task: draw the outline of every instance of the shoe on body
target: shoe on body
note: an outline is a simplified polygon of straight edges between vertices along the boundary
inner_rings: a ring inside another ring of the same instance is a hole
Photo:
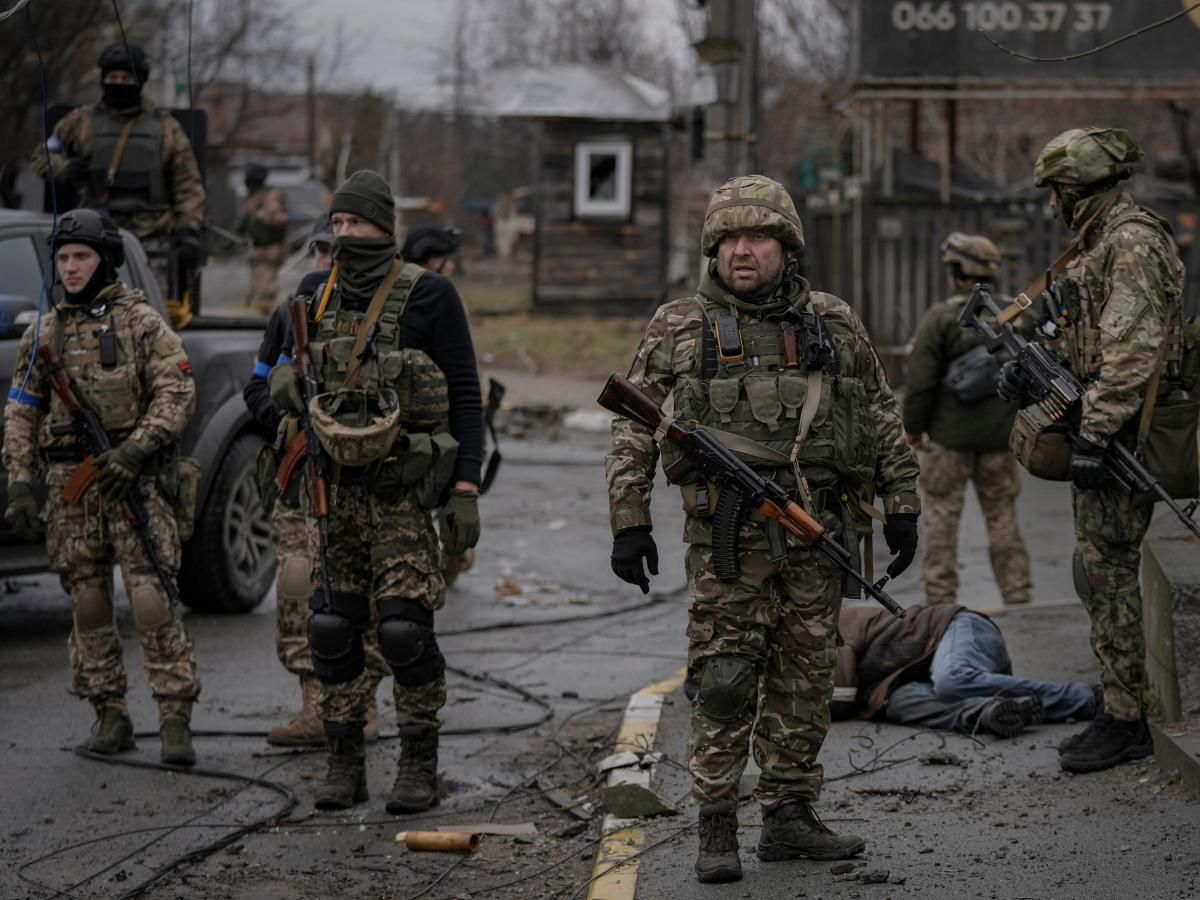
[[[978,724],[981,729],[1002,738],[1011,738],[1020,735],[1030,726],[1043,723],[1045,716],[1044,705],[1040,696],[1031,695],[1019,697],[1000,697],[989,700],[979,713]]]

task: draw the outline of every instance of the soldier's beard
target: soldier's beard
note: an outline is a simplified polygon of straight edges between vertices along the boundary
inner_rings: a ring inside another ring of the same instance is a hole
[[[783,260],[779,262],[774,268],[768,271],[760,269],[758,278],[751,285],[735,287],[733,283],[732,272],[726,270],[718,259],[716,268],[718,277],[724,287],[741,300],[753,303],[759,303],[771,298],[776,292],[782,282],[785,268]],[[739,261],[733,260],[734,265]]]

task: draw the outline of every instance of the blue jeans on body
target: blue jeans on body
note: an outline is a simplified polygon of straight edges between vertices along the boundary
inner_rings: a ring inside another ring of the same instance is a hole
[[[1005,642],[998,628],[987,618],[971,612],[960,612],[951,621],[936,648],[931,663],[930,681],[910,682],[892,690],[886,709],[887,718],[895,723],[920,725],[936,729],[972,730],[977,713],[992,698],[1038,695],[1042,698],[1047,722],[1070,718],[1089,719],[1096,713],[1096,701],[1091,687],[1080,682],[1054,683],[1014,677]]]

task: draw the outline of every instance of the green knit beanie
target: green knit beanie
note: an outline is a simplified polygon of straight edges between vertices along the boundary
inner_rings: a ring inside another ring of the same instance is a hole
[[[359,170],[352,174],[334,193],[330,207],[330,214],[341,212],[351,213],[379,227],[388,235],[394,235],[394,222],[395,210],[392,192],[383,177],[373,170]]]

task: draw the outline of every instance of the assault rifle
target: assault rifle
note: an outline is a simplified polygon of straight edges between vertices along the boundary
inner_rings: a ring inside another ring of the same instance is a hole
[[[78,438],[86,448],[87,456],[77,468],[63,489],[63,496],[73,504],[78,504],[99,471],[94,462],[94,457],[113,448],[113,444],[98,414],[78,392],[69,373],[52,347],[42,346],[38,351],[45,365],[49,385],[71,415],[72,421],[67,430]],[[180,599],[176,585],[160,561],[160,553],[145,504],[145,488],[139,481],[128,497],[121,502],[121,508],[129,525],[136,535],[167,596],[172,604],[178,604]]]
[[[719,495],[713,521],[713,547],[714,567],[719,581],[733,581],[739,576],[737,537],[746,509],[755,504],[759,513],[776,522],[803,544],[819,552],[861,587],[866,593],[898,618],[905,617],[905,610],[882,589],[888,580],[886,575],[873,584],[854,568],[850,552],[832,538],[823,526],[794,501],[783,487],[756,472],[702,426],[692,427],[665,417],[661,410],[621,374],[613,372],[597,400],[602,407],[656,432],[663,431],[665,438],[679,447],[687,461],[718,486]]]
[[[995,316],[1001,312],[1001,308],[982,285],[977,284],[959,317],[960,325],[973,329],[986,339],[990,348],[1005,347],[1027,374],[1032,384],[1030,392],[1036,402],[1052,421],[1066,423],[1071,441],[1077,441],[1082,412],[1082,400],[1087,388],[1054,353],[1041,345],[1029,341],[1016,332],[1009,321],[998,328],[982,318],[981,314],[985,309]],[[1106,448],[1104,462],[1107,471],[1122,489],[1131,492],[1154,492],[1195,536],[1200,537],[1200,526],[1170,495],[1138,459],[1135,453],[1115,438]]]
[[[327,459],[312,422],[310,404],[320,390],[317,375],[309,351],[308,297],[298,296],[288,301],[288,311],[293,337],[293,361],[301,387],[304,409],[300,419],[304,445],[304,461],[312,512],[317,521],[319,541],[319,563],[325,604],[332,600],[332,587],[328,564],[329,508],[327,474]]]

